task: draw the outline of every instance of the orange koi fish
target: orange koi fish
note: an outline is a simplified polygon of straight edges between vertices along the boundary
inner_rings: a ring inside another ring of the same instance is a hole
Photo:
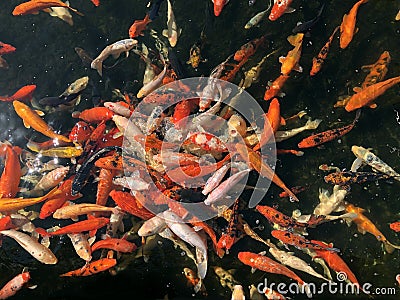
[[[68,138],[62,135],[56,134],[52,128],[41,118],[38,113],[30,108],[30,107],[19,101],[15,100],[13,104],[15,111],[19,117],[23,120],[24,126],[28,128],[32,127],[32,128],[48,137],[69,143],[72,142]]]
[[[284,75],[289,75],[289,73],[293,70],[295,70],[299,72],[302,72],[302,68],[299,64],[299,62],[302,50],[302,45],[304,34],[305,33],[298,33],[298,34],[290,36],[287,39],[290,44],[295,47],[293,49],[289,51],[286,57],[281,57],[280,56],[279,61],[282,65],[281,66],[281,74]]]
[[[11,218],[8,214],[8,216],[5,216],[0,219],[0,231],[4,230],[13,229],[15,227],[13,223],[12,222]]]
[[[264,217],[268,219],[268,221],[274,224],[277,224],[282,227],[286,228],[291,227],[298,228],[302,228],[306,227],[306,223],[300,223],[291,217],[288,216],[284,214],[272,207],[268,206],[257,205],[256,210],[261,213]]]
[[[340,26],[336,27],[326,43],[322,48],[318,54],[316,58],[315,56],[312,61],[312,67],[310,71],[310,76],[313,76],[317,74],[321,69],[322,65],[326,59],[329,52],[330,47],[334,37],[336,33],[340,27],[338,27]]]
[[[16,51],[16,48],[13,46],[12,45],[1,42],[0,43],[0,55],[3,55],[12,53]]]
[[[93,252],[99,249],[109,249],[120,252],[125,253],[130,253],[134,251],[137,248],[135,244],[128,241],[124,239],[110,238],[109,238],[102,240],[98,241],[91,246],[91,251]]]
[[[382,81],[385,76],[388,70],[388,64],[390,63],[391,59],[390,53],[388,51],[384,51],[380,56],[379,58],[374,64],[370,65],[365,65],[360,68],[364,71],[369,71],[369,73],[364,80],[364,81],[361,86],[361,90],[376,83]]]
[[[63,7],[67,8],[81,16],[83,16],[84,15],[77,10],[71,7],[65,3],[59,0],[32,0],[20,4],[15,7],[12,13],[14,16],[23,15],[34,14],[38,14],[40,10],[42,10],[53,7]]]
[[[114,213],[118,212],[118,209],[113,207],[108,207],[90,203],[78,203],[80,204],[69,205],[58,208],[53,214],[53,218],[58,219],[65,219],[74,218],[84,214],[87,214],[95,212],[110,212]]]
[[[69,135],[69,139],[73,142],[82,143],[89,139],[90,136],[93,130],[93,129],[90,125],[83,121],[78,121],[74,126],[71,131]]]
[[[235,61],[239,62],[243,60],[243,59],[247,59],[255,53],[257,49],[265,40],[265,36],[262,36],[262,37],[254,39],[243,45],[241,47],[239,50],[235,52],[234,57],[233,57]]]
[[[224,7],[229,1],[230,0],[212,0],[212,1],[214,4],[214,15],[218,17],[221,13]]]
[[[279,127],[282,122],[286,122],[281,118],[280,111],[280,106],[279,102],[277,98],[274,98],[270,103],[268,111],[266,115],[263,131],[260,136],[260,142],[255,146],[254,146],[253,150],[256,151],[263,147],[265,145],[270,142],[271,138],[273,138]]]
[[[253,268],[258,269],[265,272],[284,275],[297,281],[300,286],[302,286],[306,284],[298,275],[283,265],[275,261],[268,257],[263,255],[250,252],[239,252],[238,257],[241,262]]]
[[[396,249],[400,249],[400,246],[397,246],[390,243],[387,239],[367,217],[363,215],[364,209],[355,206],[349,203],[345,205],[346,212],[352,213],[356,213],[357,217],[351,220],[357,225],[357,227],[358,231],[363,234],[367,233],[366,232],[370,233],[376,237],[378,241],[382,242],[385,248],[385,249],[388,253],[392,253]]]
[[[84,121],[90,123],[98,123],[102,121],[106,121],[111,120],[114,115],[114,113],[109,109],[105,107],[96,107],[88,109],[87,109],[81,112],[74,112],[71,117],[78,118],[79,118]]]
[[[358,286],[359,286],[358,280],[354,274],[345,262],[338,254],[338,253],[326,250],[316,249],[313,250],[316,252],[317,256],[312,259],[314,259],[318,257],[322,258],[328,265],[330,268],[336,272],[343,272],[347,275],[347,279]],[[321,246],[322,247],[328,247],[329,245],[323,242],[319,241],[314,241],[314,243]]]
[[[10,212],[19,210],[24,208],[38,203],[43,202],[56,196],[62,193],[58,190],[57,186],[45,195],[41,197],[31,198],[0,198],[0,212]]]
[[[146,220],[151,218],[154,217],[154,214],[150,212],[141,205],[141,203],[138,203],[137,199],[128,192],[125,192],[113,190],[109,194],[114,201],[122,210],[127,212],[133,215]]]
[[[22,101],[26,101],[32,99],[32,95],[36,88],[36,85],[26,85],[21,88],[11,96],[5,97],[1,97],[0,95],[0,101],[10,102],[16,100]]]
[[[396,232],[400,232],[400,222],[394,222],[390,224],[390,229],[394,230]]]
[[[44,236],[51,236],[68,234],[75,233],[80,233],[84,231],[89,231],[96,230],[106,225],[110,222],[109,218],[99,217],[101,218],[93,218],[86,220],[77,222],[70,225],[65,226],[53,232],[47,232],[45,229],[41,228],[36,228],[35,231],[41,235]]]
[[[134,22],[129,29],[129,36],[130,38],[134,38],[140,35],[144,36],[145,35],[141,32],[146,29],[147,24],[148,24],[152,21],[149,17],[149,14],[146,14],[145,18],[142,20],[135,20]]]
[[[91,1],[97,8],[100,4],[100,0],[91,0]]]
[[[354,4],[354,5],[349,12],[349,14],[344,14],[342,22],[340,26],[340,49],[344,49],[348,46],[352,39],[355,31],[356,16],[357,16],[358,9],[360,5],[365,3],[369,1],[367,0],[361,0]]]
[[[339,252],[339,249],[335,248],[332,247],[332,244],[328,245],[321,246],[320,244],[314,242],[314,240],[308,240],[303,237],[303,236],[284,230],[272,230],[271,233],[272,236],[278,239],[283,243],[289,245],[295,246],[295,247],[300,249],[302,248],[306,248],[316,250],[327,250],[332,251]]]
[[[333,140],[342,136],[346,134],[351,131],[354,127],[360,115],[361,110],[358,110],[355,117],[354,121],[350,124],[346,126],[339,128],[328,130],[308,137],[299,142],[298,145],[299,148],[307,148],[314,147]]]
[[[98,260],[97,260],[83,266],[83,267],[60,275],[60,277],[67,277],[84,276],[88,276],[101,272],[105,271],[115,266],[117,262],[116,259],[110,258],[103,258]]]
[[[192,269],[188,268],[185,267],[183,270],[183,274],[184,274],[188,281],[188,286],[189,284],[194,287],[194,290],[196,293],[200,291],[203,296],[207,296],[207,292],[204,285],[202,281],[198,276]]]
[[[21,169],[18,155],[14,148],[20,153],[17,148],[18,147],[13,147],[9,145],[3,144],[2,147],[5,147],[6,155],[6,160],[5,160],[3,172],[0,179],[0,198],[14,198],[19,190],[19,186],[21,174]]]
[[[97,187],[96,200],[96,204],[99,205],[106,205],[107,200],[110,193],[113,187],[113,178],[116,173],[114,170],[110,170],[104,169],[102,168],[99,173],[99,179]]]
[[[349,112],[365,106],[372,108],[376,108],[378,106],[374,102],[375,99],[386,92],[386,90],[399,83],[400,83],[400,76],[392,78],[383,81],[369,86],[363,89],[359,88],[352,89],[356,92],[349,100],[344,109]]]
[[[269,100],[277,96],[284,96],[284,93],[280,92],[284,84],[289,77],[288,75],[281,75],[271,83],[270,84],[269,82],[264,95],[264,100],[268,101]]]
[[[31,277],[29,272],[21,272],[23,273],[19,274],[12,279],[4,285],[2,289],[0,291],[0,299],[6,299],[14,295],[29,281]]]
[[[254,151],[246,146],[241,144],[236,144],[235,146],[242,159],[247,160],[247,156],[251,166],[261,175],[273,181],[277,185],[289,194],[291,201],[300,201],[297,197],[284,183],[275,173],[263,160],[261,156],[258,152]]]

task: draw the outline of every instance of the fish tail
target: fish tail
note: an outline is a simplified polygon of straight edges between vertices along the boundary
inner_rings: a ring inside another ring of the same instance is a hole
[[[305,125],[307,128],[308,129],[312,130],[317,128],[322,121],[321,119],[317,119],[312,121],[310,118]]]
[[[102,60],[96,59],[94,59],[91,64],[91,68],[94,69],[96,69],[100,76],[102,76]]]
[[[400,246],[396,245],[395,245],[391,243],[387,240],[383,241],[385,249],[389,254],[393,253],[395,249],[400,249]]]
[[[80,12],[76,9],[69,6],[68,7],[68,8],[77,14],[81,16],[84,16],[84,14]]]
[[[45,229],[37,227],[35,230],[37,233],[44,237],[48,237],[51,236]]]

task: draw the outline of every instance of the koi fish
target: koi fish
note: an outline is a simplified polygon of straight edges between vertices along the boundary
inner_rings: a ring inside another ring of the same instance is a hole
[[[117,260],[113,258],[103,258],[98,260],[90,262],[89,264],[86,264],[81,268],[61,274],[60,277],[67,277],[84,276],[88,276],[102,272],[107,270],[113,267],[117,264]]]
[[[32,256],[39,261],[44,264],[56,264],[58,260],[51,250],[46,247],[27,234],[18,231],[13,229],[6,230],[0,231],[0,233],[13,239]]]
[[[256,210],[261,213],[264,217],[268,219],[269,222],[273,223],[285,228],[291,227],[296,228],[303,228],[307,226],[307,224],[297,222],[296,220],[284,214],[272,207],[268,206],[257,205]]]
[[[13,105],[16,113],[23,121],[25,127],[28,128],[32,127],[32,128],[48,137],[53,139],[57,139],[68,143],[71,142],[68,138],[62,135],[56,134],[50,126],[41,118],[37,112],[33,110],[23,103],[17,100],[13,100]]]
[[[149,82],[143,85],[143,86],[138,92],[136,96],[138,98],[142,98],[148,95],[162,85],[162,81],[165,76],[166,76],[168,65],[168,63],[165,63],[164,66],[163,70]]]
[[[19,274],[6,283],[1,289],[0,292],[0,299],[6,299],[14,295],[29,281],[31,277],[29,272],[24,272],[23,270],[23,272]]]
[[[364,80],[364,81],[361,86],[361,89],[363,89],[374,84],[381,81],[385,76],[388,70],[388,64],[390,63],[391,59],[390,53],[388,51],[384,51],[375,63],[371,65],[365,65],[361,67],[362,72],[363,71],[369,71],[369,73]]]
[[[333,32],[326,43],[322,48],[316,57],[313,57],[312,63],[312,67],[310,71],[310,76],[314,76],[315,75],[321,70],[322,66],[326,59],[328,55],[330,48],[331,44],[336,33],[340,27],[338,25],[334,30]]]
[[[69,11],[66,7],[50,7],[48,12],[50,16],[56,17],[60,19],[65,22],[71,26],[73,26],[73,21],[72,16]],[[69,5],[69,1],[65,1],[65,5]]]
[[[186,64],[190,64],[195,70],[199,66],[200,62],[207,62],[207,59],[203,59],[201,56],[201,47],[200,42],[196,42],[196,43],[192,45],[189,51],[189,58]]]
[[[313,257],[313,260],[317,258],[322,258],[328,265],[331,269],[338,273],[343,272],[347,275],[347,279],[358,286],[359,286],[358,280],[354,274],[345,262],[339,255],[338,253],[326,250],[315,249],[316,256]],[[329,245],[323,242],[319,241],[314,241],[316,244],[321,246],[322,247],[328,247]]]
[[[128,241],[124,239],[110,238],[109,238],[98,241],[91,246],[91,251],[93,252],[99,249],[109,249],[123,253],[130,253],[134,251],[137,248],[135,244]]]
[[[33,92],[36,90],[36,85],[28,85],[24,86],[17,91],[11,96],[0,97],[0,101],[10,102],[16,100],[22,101],[26,101],[32,99]]]
[[[3,55],[12,53],[16,51],[16,48],[13,46],[12,45],[1,42],[0,43],[0,55]]]
[[[4,168],[2,174],[0,178],[0,198],[14,198],[19,190],[19,186],[21,175],[21,169],[17,150],[16,148],[6,144],[1,145],[1,147],[5,147],[6,157],[4,164]]]
[[[167,0],[168,7],[167,14],[167,29],[163,30],[162,35],[168,38],[169,44],[170,42],[171,47],[175,47],[182,30],[182,29],[177,26],[174,14],[170,0]]]
[[[328,281],[330,281],[323,276],[317,272],[306,262],[298,257],[297,257],[292,253],[281,250],[276,247],[271,247],[270,246],[269,251],[272,255],[277,260],[282,264],[291,267],[291,268],[305,272],[315,277]]]
[[[249,29],[259,24],[261,21],[265,16],[269,10],[270,7],[268,7],[268,8],[258,13],[254,16],[246,23],[244,27],[245,29]],[[270,3],[272,3],[271,1]]]
[[[114,113],[109,109],[105,107],[94,107],[81,111],[83,112],[73,112],[72,117],[81,119],[82,120],[89,123],[98,123],[102,121],[106,121],[111,120],[114,115]]]
[[[299,62],[302,50],[302,45],[304,34],[305,33],[298,33],[298,34],[290,36],[287,39],[290,44],[295,47],[293,49],[289,51],[286,57],[280,56],[279,61],[281,64],[281,74],[284,75],[289,75],[289,73],[293,70],[300,72],[302,72],[302,68],[299,64]]]
[[[300,201],[297,197],[284,183],[268,165],[263,160],[261,156],[258,152],[254,151],[246,146],[239,143],[235,145],[236,149],[242,158],[245,160],[249,158],[250,165],[262,176],[267,178],[273,181],[277,185],[289,194],[291,201]]]
[[[246,60],[255,53],[258,48],[265,40],[265,35],[261,37],[254,39],[243,45],[242,45],[240,49],[236,51],[233,57],[235,61],[240,62],[244,60]]]
[[[269,16],[269,20],[271,21],[275,21],[276,20],[284,14],[287,13],[291,13],[295,11],[295,9],[290,7],[292,0],[274,0],[274,4],[271,10],[271,12]]]
[[[29,206],[46,201],[46,200],[54,198],[56,196],[60,195],[61,193],[56,187],[49,192],[45,195],[41,197],[31,198],[0,198],[0,212],[8,212],[17,211],[26,207]]]
[[[314,243],[314,240],[309,240],[298,234],[283,230],[272,230],[271,233],[272,236],[278,239],[283,243],[285,244],[294,246],[299,249],[304,248],[312,249],[317,250],[326,250],[338,252],[341,251],[338,249],[333,247],[331,244],[326,246],[322,246],[316,243]]]
[[[135,20],[134,22],[129,29],[129,37],[132,39],[139,36],[139,35],[143,36],[145,35],[141,32],[146,29],[147,24],[148,24],[152,21],[149,17],[149,14],[146,14],[145,18],[142,20]]]
[[[74,218],[80,215],[87,214],[89,214],[93,212],[112,212],[114,213],[117,209],[118,208],[108,207],[104,206],[95,204],[87,203],[81,203],[77,204],[65,206],[64,206],[56,210],[53,214],[53,218],[58,219],[63,219]]]
[[[264,100],[268,101],[269,100],[277,96],[282,97],[285,95],[285,94],[281,92],[281,90],[284,84],[289,77],[288,75],[282,75],[282,74],[272,82],[268,82],[264,96]]]
[[[129,56],[129,52],[138,42],[137,40],[131,39],[124,39],[119,41],[118,41],[105,47],[102,51],[91,63],[91,67],[92,69],[96,69],[100,76],[102,76],[102,72],[103,62],[106,59],[111,55],[116,59],[123,53],[125,52],[127,58]]]
[[[91,0],[91,1],[97,8],[100,4],[100,0]]]
[[[394,252],[395,249],[400,249],[400,246],[392,245],[387,239],[378,229],[367,217],[363,215],[364,209],[360,208],[348,203],[345,207],[347,212],[353,213],[357,213],[357,217],[352,219],[353,220],[348,220],[348,225],[350,225],[351,221],[355,223],[359,232],[363,234],[367,232],[375,236],[378,241],[382,242],[386,250],[389,254]]]
[[[396,232],[400,232],[400,222],[394,222],[390,224],[390,229],[394,230]]]
[[[73,233],[80,233],[84,231],[89,231],[96,230],[102,227],[103,227],[109,223],[109,218],[105,218],[101,217],[99,218],[93,218],[86,220],[81,221],[62,227],[52,232],[47,232],[45,229],[41,228],[36,228],[35,231],[41,235],[45,237],[47,236],[48,237]]]
[[[363,89],[359,88],[352,89],[357,93],[351,97],[345,107],[345,110],[349,112],[357,109],[363,107],[367,106],[371,108],[375,108],[378,106],[374,102],[375,99],[380,96],[386,92],[386,90],[399,83],[400,83],[400,76],[392,78],[386,80],[369,86]]]
[[[276,142],[280,142],[290,138],[306,130],[313,130],[317,128],[322,121],[323,120],[319,119],[314,120],[308,119],[305,125],[300,127],[289,130],[283,131],[277,131],[275,134],[275,140]]]
[[[212,1],[214,5],[214,14],[217,18],[220,15],[223,9],[229,2],[229,0],[212,0]]]
[[[83,152],[83,148],[79,146],[75,147],[59,147],[47,149],[39,151],[39,153],[43,156],[49,157],[68,158],[72,158],[81,156]]]
[[[41,10],[42,10],[53,7],[64,7],[69,9],[81,16],[85,16],[77,10],[71,7],[65,3],[59,0],[32,0],[20,4],[15,7],[12,13],[15,16],[32,14],[36,14]]]
[[[360,5],[364,4],[365,3],[369,1],[367,0],[361,0],[354,4],[354,5],[349,12],[349,13],[344,15],[343,18],[342,22],[340,26],[340,49],[344,49],[348,46],[352,39],[355,31],[355,26],[357,13]]]
[[[68,86],[65,90],[59,97],[66,97],[72,95],[76,95],[78,94],[86,88],[89,82],[89,78],[87,75],[76,80]]]
[[[87,236],[87,234],[77,233],[75,234],[67,234],[67,235],[71,240],[73,246],[75,250],[79,257],[88,262],[92,260],[91,251],[90,245]]]
[[[315,134],[304,139],[298,143],[298,147],[302,149],[303,148],[307,148],[314,147],[341,137],[351,131],[354,127],[356,123],[359,118],[361,111],[362,110],[358,110],[356,114],[356,116],[352,123],[346,126],[334,129],[329,130]]]
[[[60,167],[53,170],[43,176],[33,189],[33,191],[46,191],[56,186],[62,181],[63,181],[65,177],[69,171],[70,167],[66,166],[67,167]]]
[[[368,149],[366,149],[361,146],[359,146],[353,145],[351,149],[353,153],[357,158],[353,164],[351,168],[351,172],[356,170],[356,165],[363,163],[370,165],[373,169],[390,176],[399,181],[400,181],[400,174],[398,173],[374,154]]]
[[[216,266],[214,267],[213,268],[215,273],[218,277],[220,281],[220,283],[223,287],[227,287],[231,290],[233,291],[235,285],[240,283],[233,277],[234,273],[235,270],[226,270],[221,267],[217,266]]]
[[[80,143],[80,144],[88,140],[93,130],[91,126],[87,123],[83,121],[78,121],[71,130],[70,134],[69,135],[69,139],[73,142]]]
[[[250,252],[239,252],[238,257],[241,262],[253,268],[251,270],[258,269],[265,272],[276,274],[280,274],[288,277],[297,281],[300,286],[307,286],[307,284],[295,273],[283,265],[273,260],[268,257],[263,255],[265,252],[258,254]]]
[[[333,186],[333,191],[332,195],[329,195],[329,191],[322,189],[319,190],[319,198],[320,202],[314,209],[313,214],[316,215],[328,215],[332,213],[334,211],[341,211],[345,209],[342,206],[343,201],[347,193],[347,190],[342,188],[338,185]]]
[[[141,205],[134,196],[127,192],[112,190],[109,194],[114,201],[121,209],[122,210],[127,212],[133,215],[143,219],[146,220],[151,218],[155,215],[143,207],[140,207]]]
[[[382,179],[388,179],[392,177],[386,174],[381,174],[373,172],[362,172],[342,171],[338,171],[340,172],[329,173],[331,174],[325,176],[324,179],[326,183],[328,183],[338,185],[346,185],[355,183],[357,184],[361,184],[367,182],[376,181]]]

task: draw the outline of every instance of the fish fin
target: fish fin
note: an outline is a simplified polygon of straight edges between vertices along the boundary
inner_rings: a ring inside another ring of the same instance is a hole
[[[118,59],[121,53],[116,53],[112,54],[112,56],[114,59]]]
[[[287,57],[281,56],[279,58],[279,63],[283,64],[286,58]]]
[[[303,68],[298,64],[297,64],[293,67],[293,71],[294,70],[301,73],[303,72]]]
[[[362,89],[361,87],[354,87],[353,90],[355,93],[359,93]]]
[[[24,127],[29,129],[31,127],[24,119],[23,121]]]
[[[262,251],[257,254],[264,256],[266,255],[266,251]]]
[[[283,92],[279,92],[277,96],[280,97],[284,97],[286,94]]]
[[[296,11],[297,10],[291,7],[288,7],[285,11],[284,13],[292,13]]]
[[[40,234],[40,235],[44,237],[48,237],[52,235],[48,233],[45,229],[38,227],[35,229],[36,232]]]
[[[377,108],[377,104],[375,103],[373,103],[368,106],[373,109]]]
[[[253,267],[252,266],[251,271],[252,274],[255,273],[255,272],[257,269]]]
[[[366,230],[361,227],[362,226],[357,226],[358,231],[362,234],[365,235],[366,234]]]
[[[285,126],[286,124],[286,120],[282,117],[281,116],[280,124],[281,126]]]
[[[362,159],[357,157],[352,164],[350,171],[353,172],[355,172],[364,164]]]
[[[168,38],[168,29],[164,29],[162,32],[162,34],[163,36]]]
[[[295,47],[300,43],[302,42],[303,38],[303,34],[300,34],[299,32],[299,34],[288,36],[287,40],[291,45]]]
[[[35,111],[39,116],[43,116],[46,114],[44,112],[39,110],[35,110]]]
[[[361,70],[365,72],[367,72],[373,67],[372,63],[371,65],[365,65],[361,66]]]

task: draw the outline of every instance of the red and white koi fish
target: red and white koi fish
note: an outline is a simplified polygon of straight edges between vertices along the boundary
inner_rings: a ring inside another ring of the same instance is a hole
[[[26,283],[30,280],[30,273],[28,272],[24,272],[24,271],[20,274],[19,274],[12,279],[4,285],[0,291],[0,299],[6,299],[16,294],[24,285]]]
[[[229,0],[212,0],[212,1],[214,5],[214,15],[218,17],[221,13],[225,5],[229,3]]]
[[[272,8],[269,16],[269,20],[274,21],[276,20],[284,14],[287,13],[291,13],[295,11],[296,10],[290,7],[290,6],[293,0],[274,0],[274,4]]]

